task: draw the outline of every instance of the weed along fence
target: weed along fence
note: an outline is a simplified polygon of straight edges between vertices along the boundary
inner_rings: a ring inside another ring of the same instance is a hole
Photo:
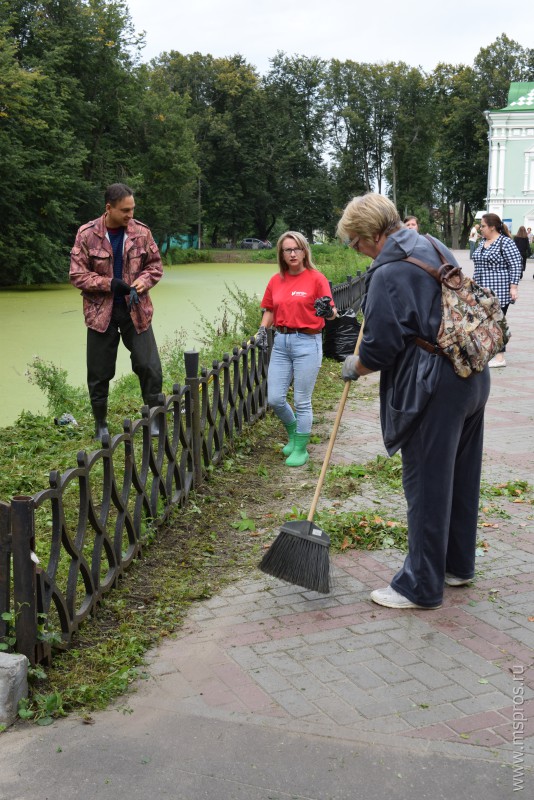
[[[267,374],[269,351],[258,350],[253,341],[245,342],[218,361],[214,361],[210,370],[199,368],[199,353],[185,352],[185,385],[174,385],[172,396],[161,395],[158,408],[143,407],[141,419],[124,421],[123,433],[103,439],[102,447],[90,453],[79,451],[76,465],[62,474],[52,469],[48,488],[32,496],[20,495],[0,504],[0,649],[15,649],[34,663],[50,661],[54,648],[67,649],[81,623],[96,612],[99,602],[116,584],[153,536],[154,528],[166,521],[172,508],[186,506],[190,491],[201,484],[205,470],[221,462],[226,451],[245,426],[256,423],[267,411]],[[363,273],[332,289],[337,309],[359,309],[363,293]],[[160,422],[158,436],[151,436],[152,421]]]

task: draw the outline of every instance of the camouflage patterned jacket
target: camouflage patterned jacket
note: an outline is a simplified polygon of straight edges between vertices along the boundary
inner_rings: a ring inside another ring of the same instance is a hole
[[[71,254],[69,279],[71,283],[81,290],[86,326],[100,332],[106,331],[110,323],[113,305],[113,295],[111,291],[111,281],[113,277],[113,254],[111,244],[107,236],[105,221],[105,215],[79,227]],[[148,227],[135,219],[130,221],[126,229],[124,244],[123,273],[123,280],[131,285],[137,278],[141,279],[146,290],[139,295],[139,303],[132,306],[131,315],[138,334],[149,328],[153,314],[153,307],[148,292],[162,277],[163,271],[161,259],[158,248]]]

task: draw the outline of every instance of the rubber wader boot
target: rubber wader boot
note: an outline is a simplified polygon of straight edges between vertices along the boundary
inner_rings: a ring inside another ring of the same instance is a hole
[[[294,439],[297,425],[296,420],[284,426],[288,434],[289,440],[287,444],[283,447],[282,452],[285,456],[289,456],[292,452],[294,448]]]
[[[310,434],[305,434],[295,433],[294,447],[292,452],[285,462],[287,466],[295,467],[304,465],[309,459],[309,455],[306,449],[310,439]]]
[[[160,419],[158,415],[152,418],[150,425],[150,433],[151,437],[158,437],[160,432]]]
[[[95,433],[93,439],[102,442],[102,438],[105,434],[109,435],[106,418],[107,414],[107,403],[92,403],[92,409],[95,422]]]
[[[160,428],[165,426],[164,417],[160,414],[156,414],[150,421],[149,429],[151,437],[158,437],[160,432]],[[163,398],[158,395],[151,395],[147,397],[143,396],[145,404],[149,406],[151,413],[155,407],[159,407],[162,403]]]

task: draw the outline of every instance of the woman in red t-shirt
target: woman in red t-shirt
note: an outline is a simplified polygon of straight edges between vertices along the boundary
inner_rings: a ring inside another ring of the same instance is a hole
[[[302,234],[288,230],[279,239],[277,245],[279,272],[270,279],[261,304],[264,313],[256,339],[259,346],[266,342],[266,328],[273,327],[276,331],[268,372],[268,402],[287,430],[290,442],[283,448],[287,466],[301,466],[308,461],[307,447],[310,437],[313,418],[311,398],[322,359],[322,330],[325,324],[324,318],[333,319],[337,314],[327,279],[314,267],[308,242]],[[287,401],[287,393],[293,379],[295,412]]]

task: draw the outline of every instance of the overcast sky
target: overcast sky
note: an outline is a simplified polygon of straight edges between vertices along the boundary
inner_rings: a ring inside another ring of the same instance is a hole
[[[165,51],[175,50],[183,54],[198,52],[218,57],[240,54],[262,74],[269,69],[269,60],[280,50],[289,55],[315,56],[363,62],[400,61],[430,71],[440,62],[471,65],[480,48],[487,46],[503,33],[526,48],[534,41],[532,16],[527,14],[527,5],[515,1],[504,3],[500,0],[449,0],[442,2],[415,0],[364,0],[224,0],[127,0],[136,31],[146,31],[146,47],[142,58],[147,61]]]

